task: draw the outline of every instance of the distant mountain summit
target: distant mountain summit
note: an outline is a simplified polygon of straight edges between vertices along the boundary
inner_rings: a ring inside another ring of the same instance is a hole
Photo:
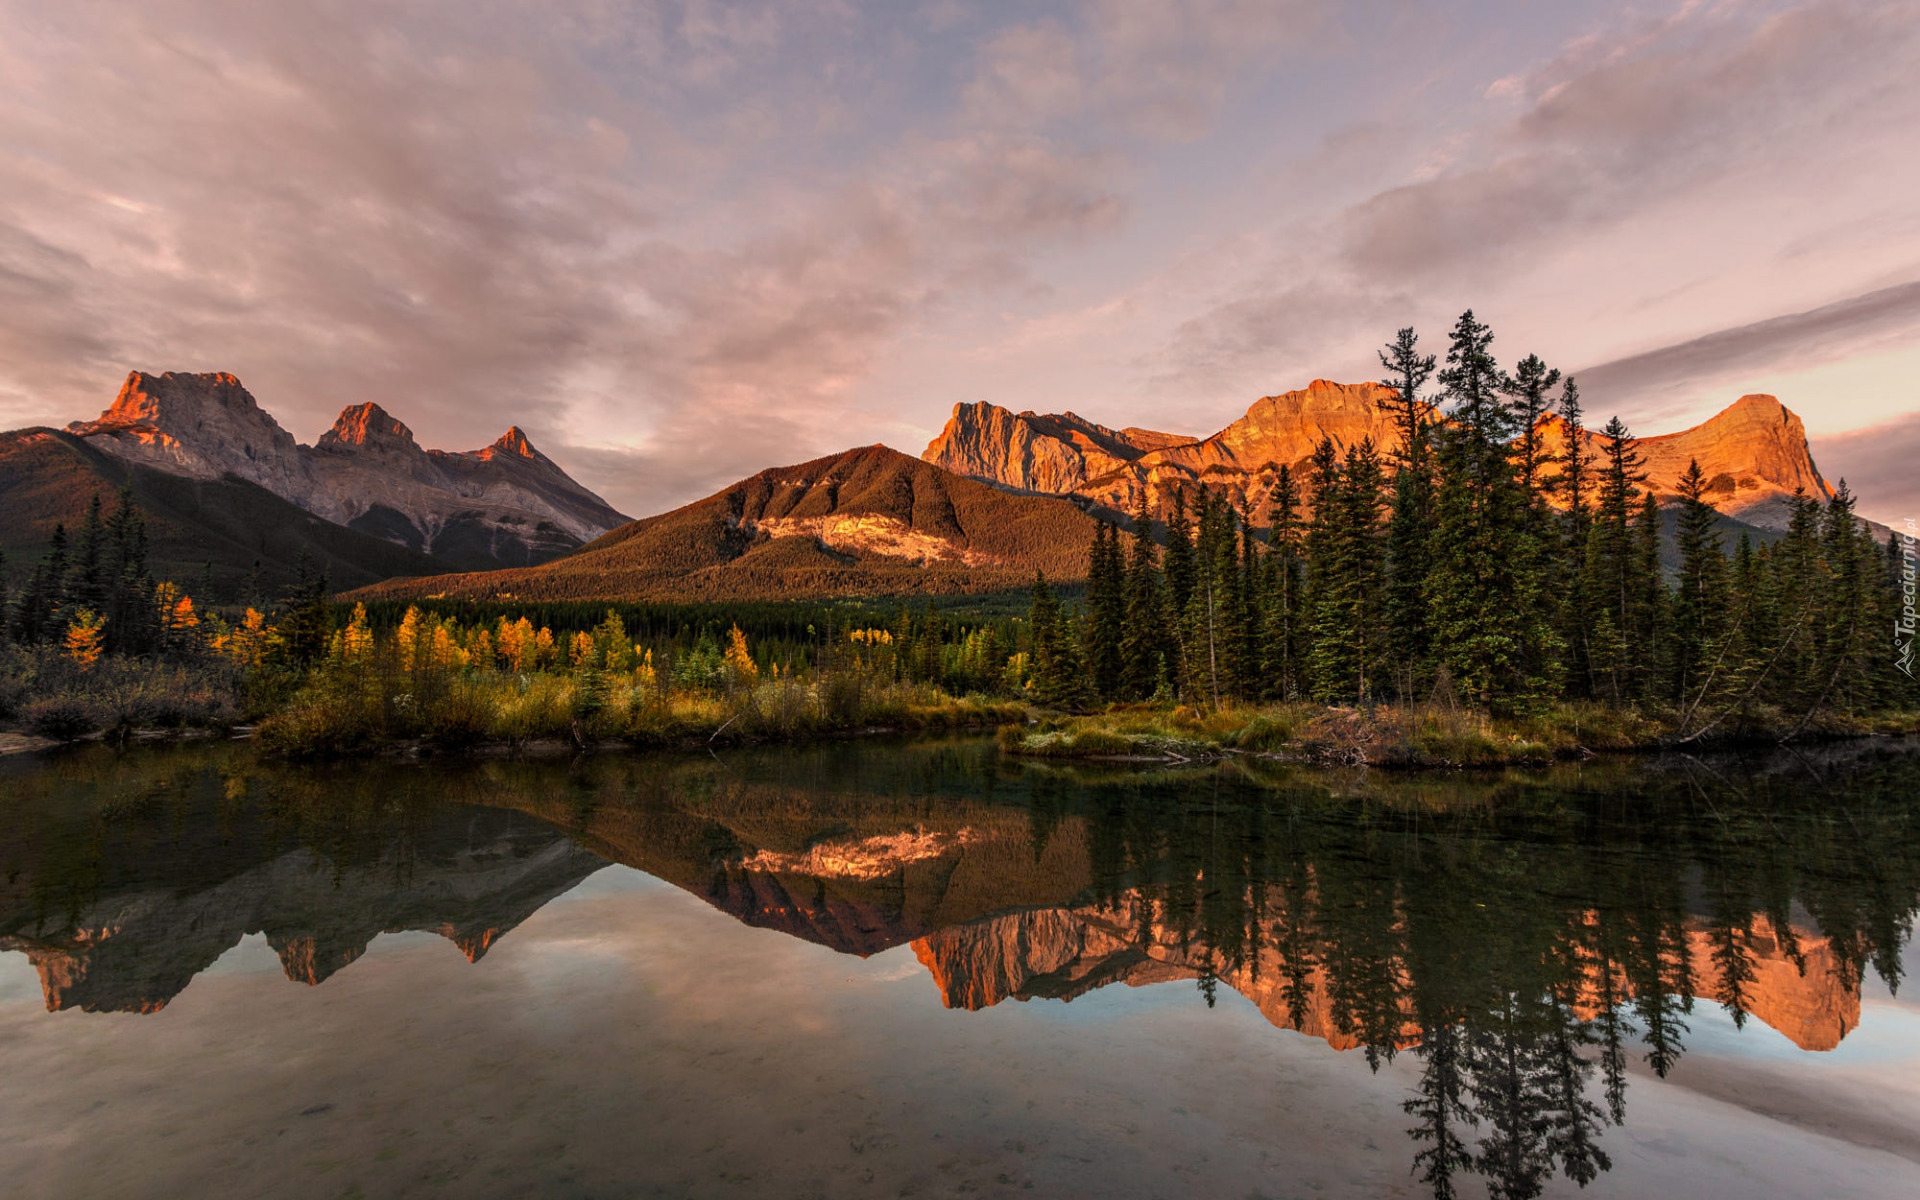
[[[357,594],[372,598],[439,596],[533,600],[594,599],[701,601],[984,592],[1019,588],[1031,582],[1036,569],[1053,578],[1084,578],[1095,522],[1075,502],[1059,497],[1010,494],[883,446],[867,446],[792,466],[765,470],[694,504],[620,527],[561,560],[534,568],[388,581]]]
[[[1376,383],[1345,384],[1316,379],[1305,388],[1258,399],[1243,417],[1208,438],[1106,429],[1072,413],[1053,416],[1014,412],[986,403],[957,405],[946,427],[923,452],[923,459],[1003,488],[1080,497],[1114,514],[1132,513],[1142,501],[1162,513],[1176,488],[1191,493],[1203,484],[1250,510],[1256,523],[1264,524],[1279,466],[1288,466],[1304,486],[1304,472],[1319,441],[1329,438],[1342,453],[1370,438],[1384,456],[1399,448],[1399,434],[1382,402],[1397,397],[1393,389]],[[1696,458],[1709,480],[1709,499],[1722,514],[1762,529],[1783,530],[1796,488],[1821,501],[1834,493],[1815,466],[1803,422],[1771,395],[1748,395],[1704,423],[1680,432],[1636,439],[1647,475],[1645,486],[1665,501],[1677,495],[1679,479]],[[1544,431],[1551,449],[1564,449],[1564,426],[1549,417]],[[1597,453],[1604,440],[1588,429],[1586,443]]]
[[[541,454],[516,425],[489,447],[465,453],[423,449],[407,426],[374,402],[349,406],[312,448],[297,443],[231,374],[135,373],[129,375],[114,403],[95,421],[73,423],[66,431],[114,458],[197,480],[235,478],[252,483],[327,521],[426,554],[456,568],[475,569],[544,563],[627,521],[623,516]]]

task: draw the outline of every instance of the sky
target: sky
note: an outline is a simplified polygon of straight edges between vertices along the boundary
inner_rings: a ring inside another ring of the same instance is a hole
[[[1589,416],[1657,434],[1696,423],[1750,391],[1773,393],[1805,419],[1823,473],[1850,481],[1866,514],[1893,524],[1920,513],[1920,0],[1400,3],[1230,0],[626,2],[622,0],[0,0],[0,428],[94,417],[130,370],[232,371],[302,441],[313,442],[343,406],[376,400],[434,447],[476,449],[517,423],[555,460],[631,516],[663,511],[759,470],[879,441],[917,455],[957,403],[977,400],[1204,436],[1266,394],[1380,375],[1374,350],[1408,324],[1434,349],[1463,309],[1490,323],[1503,361],[1534,353],[1579,377]]]

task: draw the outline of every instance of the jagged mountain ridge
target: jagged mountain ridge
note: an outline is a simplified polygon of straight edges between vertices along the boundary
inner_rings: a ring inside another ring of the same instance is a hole
[[[1153,451],[1193,443],[1196,438],[1135,428],[1113,430],[1088,421],[1071,412],[1046,416],[1029,411],[1017,414],[984,402],[956,405],[954,417],[921,457],[957,474],[992,479],[1013,488],[1055,494],[1077,490],[1090,480],[1117,470]]]
[[[1398,394],[1376,383],[1342,384],[1316,378],[1305,388],[1258,399],[1243,417],[1213,435],[1154,448],[1117,463],[1049,433],[1053,421],[1087,422],[1071,414],[1059,418],[1014,413],[990,404],[958,404],[944,429],[923,452],[924,459],[1007,489],[1079,495],[1113,514],[1131,514],[1142,501],[1163,512],[1173,490],[1208,486],[1249,507],[1256,523],[1263,523],[1278,467],[1286,464],[1299,476],[1322,438],[1329,438],[1343,451],[1369,438],[1384,454],[1398,447],[1399,433],[1381,404]],[[1682,431],[1636,439],[1651,490],[1662,499],[1672,498],[1690,461],[1697,458],[1710,481],[1710,499],[1724,515],[1763,530],[1784,529],[1789,500],[1798,488],[1820,500],[1834,493],[1815,465],[1802,421],[1772,395],[1747,395],[1707,421]],[[1549,417],[1542,432],[1552,449],[1565,448],[1564,426]],[[1597,454],[1604,441],[1588,429],[1586,446]],[[1048,463],[1047,471],[1035,471],[1033,462]]]
[[[1054,578],[1083,578],[1095,523],[1074,502],[1054,496],[1013,495],[882,446],[867,446],[788,467],[768,469],[694,504],[622,526],[564,559],[533,568],[389,581],[354,594],[368,599],[443,596],[529,600],[596,599],[697,601],[782,599],[801,596],[949,594],[1000,591],[1025,586],[1039,570]]]
[[[55,429],[35,428],[0,435],[0,536],[0,546],[11,565],[31,563],[45,554],[55,526],[62,523],[73,533],[91,498],[98,495],[109,510],[126,489],[145,518],[150,564],[155,576],[183,582],[202,601],[247,602],[273,595],[297,579],[297,565],[303,561],[341,587],[353,587],[398,575],[431,574],[446,567],[428,555],[317,517],[259,485],[236,477],[198,478],[109,455],[93,440]]]
[[[297,443],[232,374],[134,373],[130,374],[113,404],[95,421],[73,423],[66,431],[111,457],[196,480],[240,479],[258,485],[317,517],[467,569],[531,565],[557,557],[628,520],[533,447],[517,425],[485,449],[461,453],[421,448],[408,428],[374,402],[346,408],[314,447]]]

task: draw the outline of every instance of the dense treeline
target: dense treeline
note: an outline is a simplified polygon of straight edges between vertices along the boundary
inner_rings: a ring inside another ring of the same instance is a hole
[[[1034,590],[1031,631],[1036,694],[1059,706],[1164,698],[1213,706],[1299,700],[1363,706],[1450,696],[1496,713],[1526,712],[1560,700],[1677,711],[1686,735],[1750,723],[1795,726],[1822,712],[1856,713],[1910,702],[1910,681],[1896,670],[1891,633],[1898,615],[1898,539],[1883,548],[1872,537],[1844,483],[1829,499],[1796,495],[1789,528],[1776,544],[1724,546],[1697,462],[1680,483],[1676,573],[1661,568],[1662,510],[1620,419],[1589,435],[1575,382],[1531,355],[1507,372],[1492,357],[1492,332],[1467,312],[1454,327],[1443,365],[1407,328],[1382,353],[1399,436],[1391,447],[1320,445],[1302,472],[1279,466],[1263,537],[1253,516],[1206,488],[1171,496],[1164,551],[1154,543],[1153,516],[1143,504],[1129,535],[1108,525],[1095,538],[1083,615],[1066,620],[1044,580]]]

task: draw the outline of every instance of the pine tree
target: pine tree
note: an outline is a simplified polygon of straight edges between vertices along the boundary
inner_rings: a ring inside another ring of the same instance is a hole
[[[160,615],[154,603],[155,583],[148,566],[145,521],[129,487],[121,493],[116,510],[105,525],[105,550],[100,571],[106,594],[104,612],[108,650],[119,655],[150,654],[159,648],[162,633]]]
[[[75,545],[73,568],[66,583],[65,603],[101,612],[108,608],[108,586],[106,578],[106,527],[102,517],[102,505],[98,493],[93,493]]]
[[[1368,703],[1385,656],[1384,640],[1378,633],[1373,613],[1384,584],[1384,532],[1380,520],[1382,478],[1378,459],[1370,439],[1350,451],[1337,471],[1321,457],[1331,458],[1330,441],[1316,455],[1316,468],[1324,467],[1314,518],[1315,560],[1318,565],[1314,595],[1311,662],[1318,697]]]
[[[1561,598],[1555,618],[1557,637],[1565,655],[1563,676],[1576,696],[1593,696],[1592,619],[1594,605],[1587,589],[1588,575],[1584,568],[1591,524],[1592,463],[1584,426],[1584,416],[1575,379],[1570,376],[1564,382],[1558,408],[1565,448],[1554,458],[1559,470],[1549,481],[1563,508],[1549,589],[1557,589]]]
[[[1121,646],[1124,673],[1122,692],[1128,699],[1143,700],[1155,695],[1165,675],[1169,640],[1166,630],[1165,605],[1154,540],[1152,516],[1143,495],[1134,518],[1132,550],[1126,566],[1125,626]]]
[[[26,644],[38,644],[57,639],[61,632],[60,611],[65,590],[68,568],[67,534],[63,523],[56,523],[49,540],[48,552],[34,569],[16,607],[14,615],[14,633],[17,640]]]
[[[1304,693],[1302,662],[1304,651],[1304,532],[1300,526],[1298,488],[1289,466],[1281,465],[1270,497],[1269,524],[1270,567],[1267,576],[1266,653],[1267,697],[1292,701]]]
[[[1430,405],[1420,392],[1437,369],[1434,355],[1419,355],[1414,329],[1403,328],[1378,356],[1389,377],[1381,382],[1396,392],[1385,404],[1394,420],[1399,438],[1391,462],[1392,497],[1386,550],[1388,579],[1384,595],[1390,654],[1398,687],[1405,697],[1417,687],[1429,652],[1430,635],[1425,590],[1433,531],[1433,483],[1429,437]]]
[[[316,575],[304,553],[296,562],[296,583],[286,597],[286,611],[277,626],[285,656],[294,666],[305,666],[317,662],[325,655],[330,624],[327,602],[328,582],[324,571]]]
[[[1700,691],[1722,648],[1728,614],[1727,565],[1716,526],[1720,515],[1705,501],[1706,481],[1696,459],[1679,481],[1681,509],[1675,538],[1680,564],[1673,605],[1672,657],[1674,697],[1685,706]]]
[[[1593,628],[1588,638],[1594,674],[1593,692],[1618,704],[1634,699],[1637,656],[1642,649],[1638,618],[1642,605],[1641,589],[1637,587],[1632,526],[1643,462],[1623,421],[1615,415],[1603,430],[1605,463],[1600,479],[1595,514],[1589,532],[1585,553],[1583,590],[1593,603]]]
[[[1203,486],[1198,496],[1192,558],[1193,576],[1183,621],[1188,692],[1205,697],[1216,708],[1236,694],[1236,636],[1235,613],[1238,588],[1238,560],[1231,507]]]
[[[1042,574],[1036,573],[1029,616],[1033,691],[1035,699],[1041,704],[1073,710],[1083,708],[1093,701],[1093,693],[1072,627]]]
[[[1644,699],[1658,694],[1669,669],[1669,597],[1660,562],[1662,517],[1654,494],[1645,492],[1632,531],[1631,588],[1634,599],[1633,654],[1632,671],[1634,699]]]
[[[1192,596],[1195,567],[1193,533],[1188,517],[1184,490],[1176,486],[1173,492],[1171,511],[1167,524],[1167,538],[1165,558],[1165,578],[1172,607],[1176,613],[1184,612]]]
[[[1468,311],[1456,322],[1441,380],[1454,404],[1448,424],[1435,428],[1437,476],[1432,564],[1427,582],[1435,655],[1461,688],[1484,706],[1503,708],[1534,702],[1545,687],[1529,673],[1530,638],[1536,633],[1527,608],[1538,591],[1524,543],[1524,509],[1509,453],[1512,418],[1498,397],[1502,379],[1490,352],[1492,333]]]
[[[1551,461],[1543,440],[1543,420],[1553,405],[1550,394],[1561,378],[1561,371],[1549,368],[1537,355],[1530,355],[1517,364],[1514,374],[1501,382],[1502,390],[1510,397],[1509,410],[1518,434],[1515,458],[1523,501],[1530,513],[1545,511],[1546,471]]]
[[[1250,501],[1244,499],[1239,511],[1240,545],[1239,577],[1236,601],[1237,636],[1235,649],[1237,694],[1242,700],[1257,701],[1264,697],[1266,689],[1264,648],[1266,644],[1264,598],[1268,590],[1266,575],[1269,565],[1268,556],[1262,554],[1252,517]]]
[[[1126,571],[1117,528],[1102,521],[1097,527],[1091,550],[1086,605],[1086,652],[1094,689],[1104,700],[1120,699],[1125,668],[1121,642],[1126,613]]]

